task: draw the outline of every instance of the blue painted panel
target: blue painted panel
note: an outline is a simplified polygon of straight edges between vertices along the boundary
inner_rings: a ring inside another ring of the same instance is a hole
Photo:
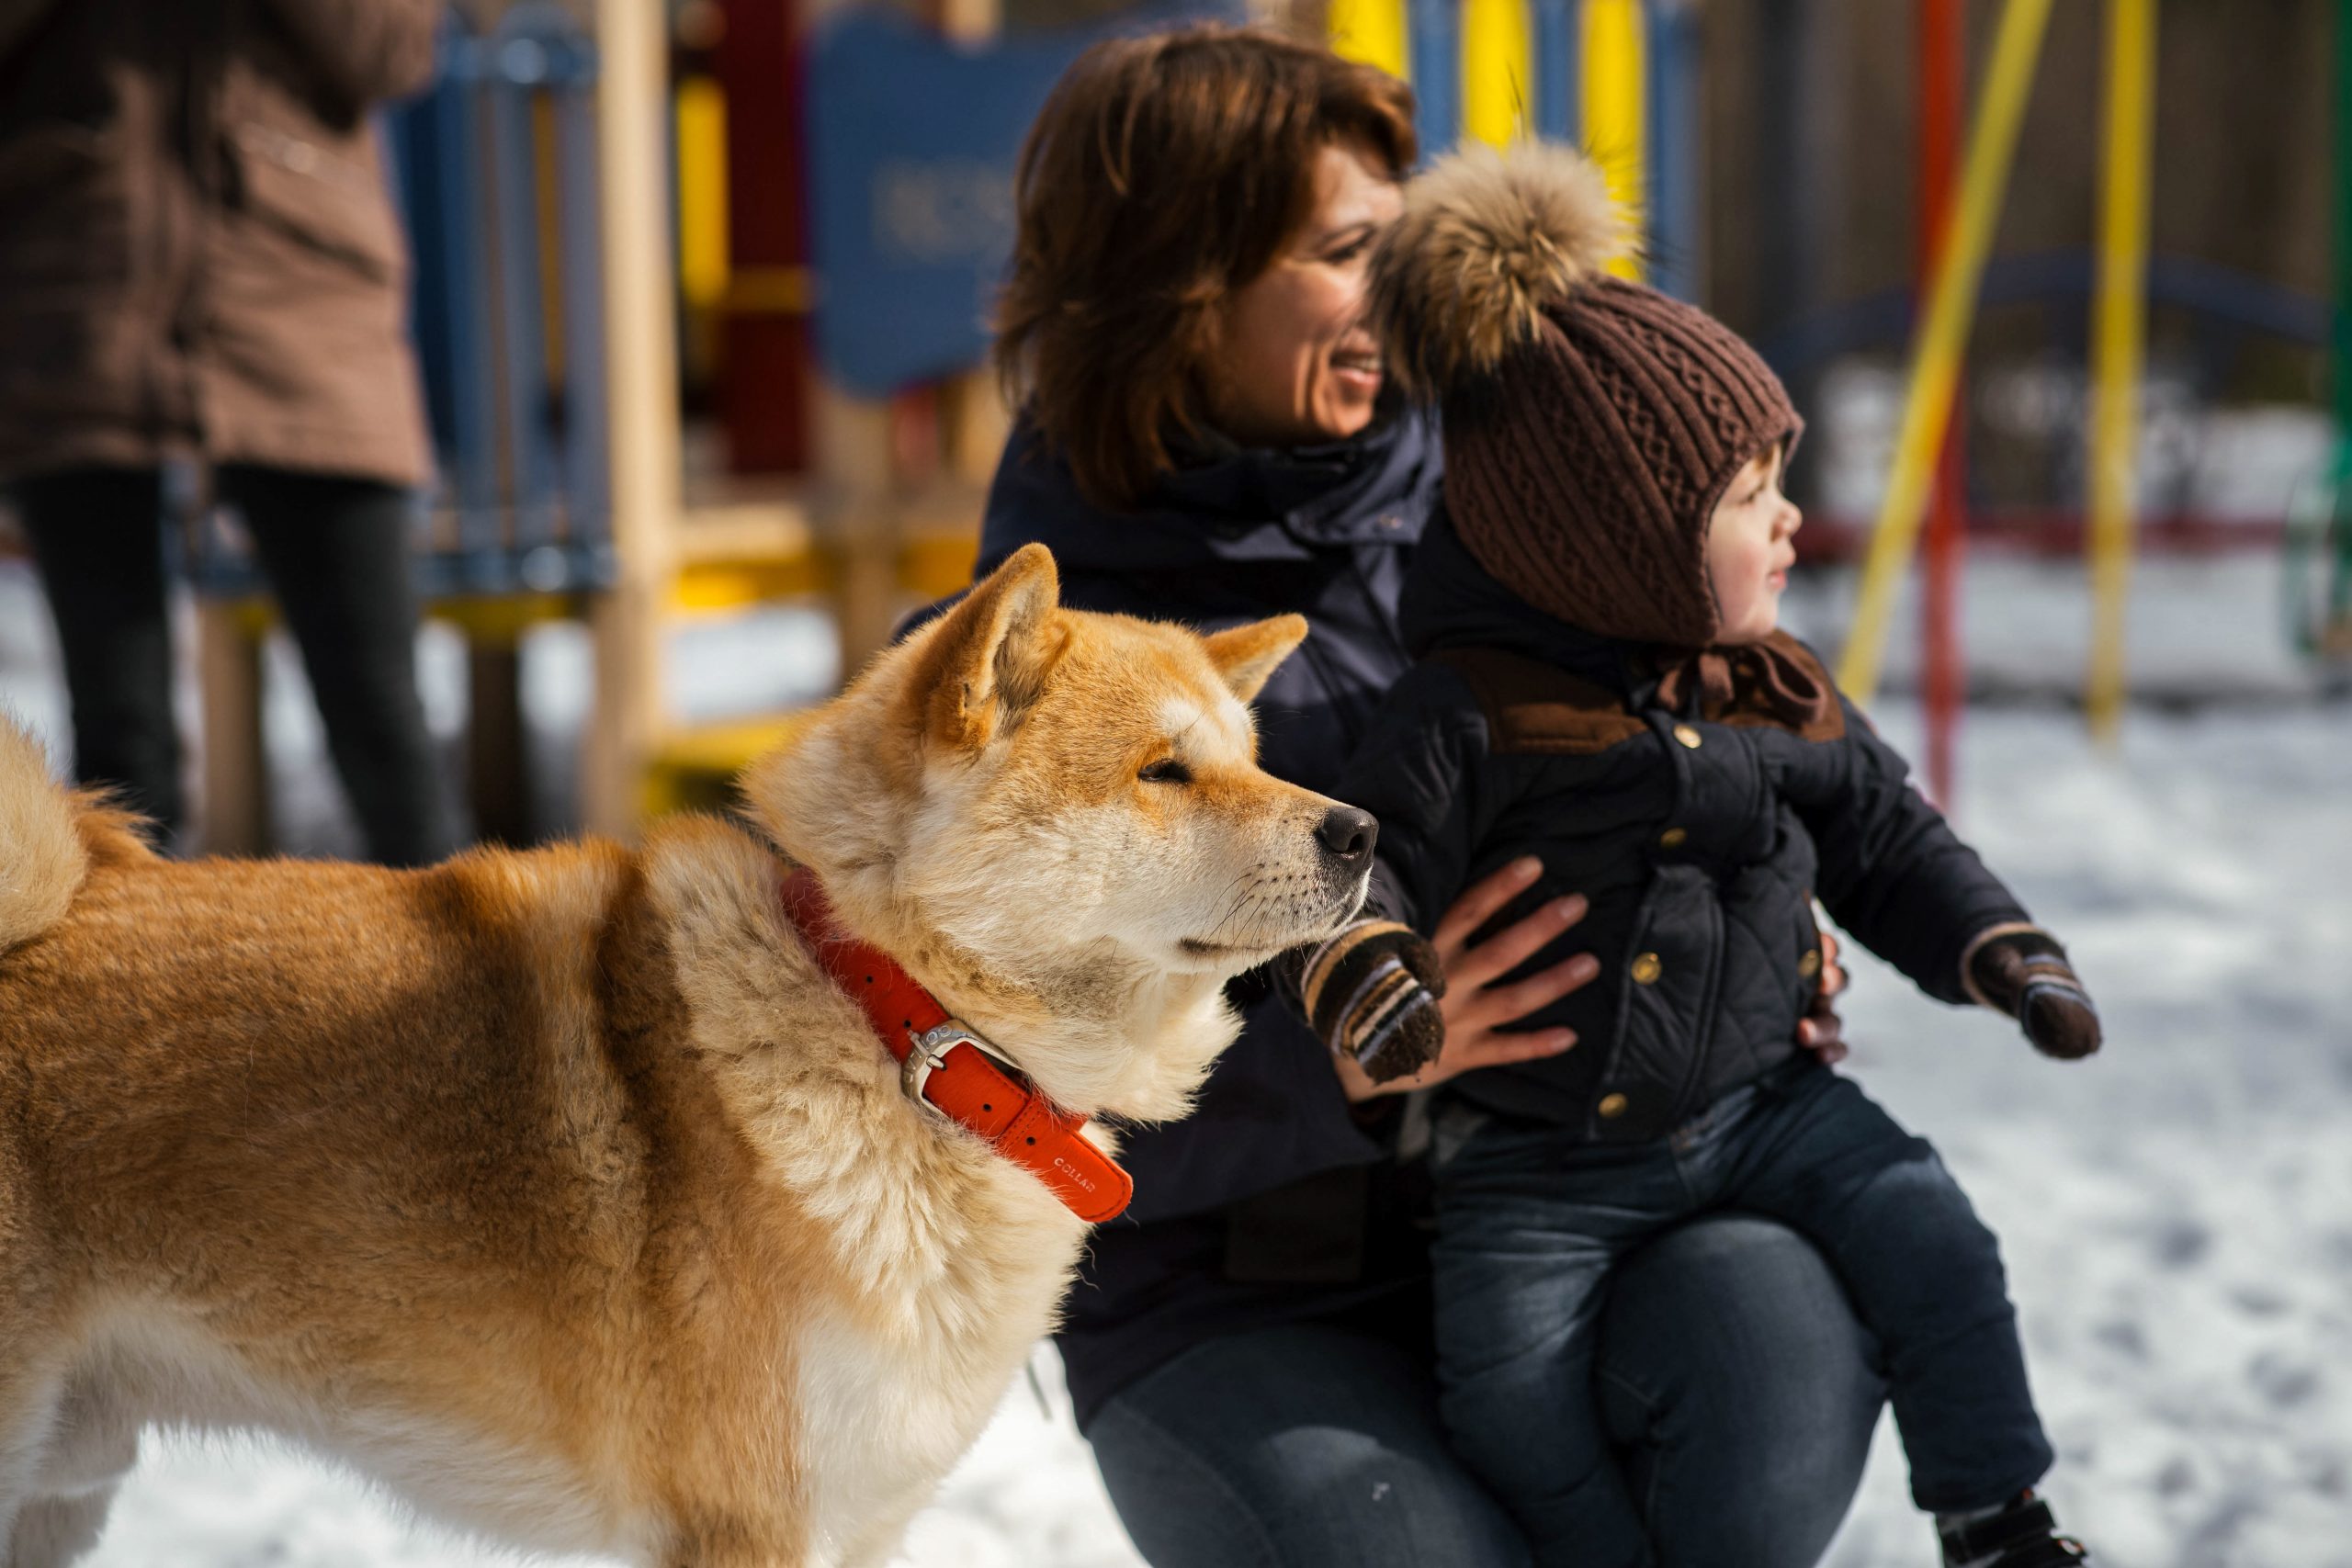
[[[1686,299],[1695,299],[1702,259],[1702,228],[1700,73],[1702,68],[1697,7],[1688,0],[1652,0],[1644,8],[1648,21],[1646,104],[1649,149],[1647,204],[1652,283],[1661,290]]]
[[[1453,149],[1460,139],[1462,127],[1462,66],[1459,0],[1407,0],[1409,71],[1417,99],[1417,131],[1424,162]]]
[[[608,413],[605,382],[601,215],[594,103],[589,93],[565,95],[556,107],[559,229],[565,301],[564,463],[568,535],[572,543],[609,550]],[[526,566],[526,580],[536,569]]]
[[[888,12],[852,11],[828,23],[816,39],[808,73],[808,132],[814,263],[818,276],[815,323],[818,354],[826,374],[854,394],[873,397],[974,366],[988,353],[988,315],[1014,238],[1013,181],[1019,146],[1057,77],[1102,32],[1056,32],[1018,37],[981,49],[959,47]],[[1238,6],[1195,5],[1181,14],[1232,18]]]
[[[1532,0],[1534,69],[1536,82],[1535,125],[1543,139],[1565,142],[1573,141],[1580,130],[1580,6],[1577,0]]]

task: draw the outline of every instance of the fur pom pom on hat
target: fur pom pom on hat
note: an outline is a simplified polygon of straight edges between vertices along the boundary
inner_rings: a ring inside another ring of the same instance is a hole
[[[1698,308],[1608,273],[1609,263],[1634,251],[1634,231],[1594,162],[1566,147],[1521,142],[1504,153],[1482,148],[1444,158],[1408,185],[1403,215],[1385,235],[1373,260],[1370,310],[1390,368],[1408,389],[1438,401],[1445,431],[1447,509],[1461,541],[1481,566],[1541,611],[1599,634],[1679,648],[1706,647],[1719,625],[1704,562],[1710,517],[1734,476],[1758,454],[1795,439],[1803,424],[1776,376],[1742,339]]]
[[[1536,338],[1544,311],[1566,304],[1578,287],[1602,276],[1611,261],[1633,254],[1634,228],[1608,191],[1605,175],[1595,163],[1566,146],[1532,142],[1507,155],[1483,145],[1446,156],[1407,186],[1403,213],[1385,236],[1373,270],[1373,314],[1380,328],[1387,364],[1409,391],[1437,396],[1465,378],[1492,374],[1511,349]]]

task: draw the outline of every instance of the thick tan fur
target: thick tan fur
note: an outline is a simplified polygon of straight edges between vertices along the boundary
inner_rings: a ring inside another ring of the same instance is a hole
[[[23,736],[0,728],[0,1563],[51,1568],[81,1555],[149,1423],[276,1428],[338,1455],[434,1516],[530,1548],[602,1552],[665,1568],[875,1563],[983,1424],[1063,1292],[1084,1228],[1035,1179],[903,1096],[885,1049],[782,919],[776,890],[787,862],[759,834],[714,819],[667,822],[638,851],[593,840],[520,853],[481,850],[421,873],[289,861],[168,863],[125,819],[55,788]],[[772,842],[821,874],[848,928],[881,944],[1073,1111],[1175,1114],[1236,1029],[1220,987],[1233,973],[1343,922],[1363,891],[1315,834],[1330,803],[1258,771],[1243,702],[1305,630],[1294,616],[1215,637],[1058,609],[1051,558],[1033,546],[943,619],[891,652],[745,781],[748,808]]]
[[[1372,319],[1387,363],[1408,389],[1427,397],[1442,397],[1464,380],[1492,373],[1513,349],[1533,339],[1544,310],[1559,306],[1633,246],[1633,226],[1609,193],[1604,174],[1591,159],[1564,145],[1524,141],[1501,152],[1480,144],[1443,157],[1407,184],[1402,216],[1384,235],[1371,265]]]
[[[41,787],[0,792],[0,954],[53,926],[63,915],[85,874],[87,862],[74,829],[75,805],[59,791]],[[45,765],[38,746],[0,713],[0,777],[37,780],[45,777]]]

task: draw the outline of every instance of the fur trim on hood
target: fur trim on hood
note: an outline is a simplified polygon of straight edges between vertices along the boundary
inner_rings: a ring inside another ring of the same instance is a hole
[[[1391,372],[1415,396],[1442,398],[1460,382],[1493,372],[1511,349],[1533,338],[1544,310],[1559,307],[1616,258],[1634,251],[1634,224],[1609,194],[1604,173],[1591,159],[1566,145],[1527,141],[1502,153],[1483,145],[1446,156],[1407,184],[1403,214],[1385,234],[1372,263],[1372,318]]]

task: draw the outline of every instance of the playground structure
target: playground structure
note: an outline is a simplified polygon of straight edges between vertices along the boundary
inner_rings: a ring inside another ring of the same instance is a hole
[[[2290,534],[2290,635],[2308,652],[2339,654],[2352,649],[2352,491],[2346,485],[2352,444],[2352,3],[2336,6],[2336,303],[2332,312],[2178,262],[2152,258],[2149,243],[2157,47],[2156,0],[2108,0],[2100,197],[2093,268],[2086,546],[2092,590],[2091,656],[2084,679],[2084,705],[2095,738],[2114,744],[2126,690],[2123,620],[2140,508],[2133,491],[2146,325],[2153,297],[2307,342],[2332,341],[2338,456]],[[1951,416],[1969,327],[1986,286],[1987,254],[2049,17],[2049,0],[2006,0],[1965,160],[1953,185],[1951,164],[1961,62],[1960,13],[1955,0],[1919,0],[1917,28],[1923,118],[1918,187],[1924,304],[1914,336],[1903,425],[1881,513],[1870,537],[1859,604],[1839,671],[1846,689],[1865,702],[1876,684],[1893,596],[1926,523],[1925,680],[1931,789],[1948,798],[1961,678],[1951,604],[1959,569],[1960,465]]]
[[[729,42],[715,74],[676,81],[662,6],[600,0],[590,34],[552,6],[519,6],[489,35],[449,30],[441,84],[391,126],[418,263],[417,326],[446,480],[417,563],[431,613],[463,632],[471,671],[473,800],[485,835],[527,838],[516,650],[526,631],[554,617],[585,621],[595,645],[595,712],[582,760],[582,818],[594,829],[628,834],[647,814],[719,798],[731,773],[791,721],[775,714],[690,729],[673,721],[663,698],[662,639],[678,619],[821,595],[852,670],[907,605],[961,587],[1005,415],[983,374],[985,294],[1009,243],[989,182],[1007,189],[1019,130],[1084,34],[1000,39],[995,0],[938,0],[919,29],[847,14],[805,30],[784,0],[729,0]],[[2140,325],[2151,296],[2298,340],[2330,332],[2346,364],[2344,318],[2292,297],[2256,297],[2144,247],[2154,0],[2113,0],[2109,180],[2098,263],[1988,255],[1991,226],[2050,0],[2007,0],[1963,170],[1959,156],[1961,0],[1917,0],[1921,130],[1917,197],[1923,292],[1900,455],[1871,551],[1844,674],[1861,695],[1873,684],[1894,588],[1923,533],[1928,568],[1923,621],[1931,788],[1948,796],[1961,675],[1953,605],[1964,528],[1961,451],[1947,433],[1975,301],[2097,292],[2092,522],[2102,658],[2091,682],[2094,723],[2109,729],[2120,689],[2120,602],[2132,538],[2130,470]],[[1414,81],[1426,146],[1536,134],[1583,141],[1644,222],[1648,280],[1677,293],[1702,291],[1701,20],[1694,0],[1330,0],[1333,47]],[[217,850],[267,844],[255,648],[269,621],[241,558],[209,528],[197,553],[208,739],[203,838]],[[2352,649],[2352,446],[2296,525],[2299,633],[2312,649]],[[747,467],[803,470],[785,480],[686,475],[678,394],[681,315],[694,331],[719,321],[736,376],[721,410]],[[1908,298],[1849,302],[1768,348],[1781,365],[1899,333],[1914,310]],[[856,99],[885,72],[922,72],[925,134],[880,160]],[[843,242],[879,230],[883,180],[925,195],[908,257],[860,253]],[[2338,270],[2352,299],[2352,231],[2339,197]],[[2338,431],[2352,431],[2352,378],[2336,375]],[[760,192],[726,175],[729,160],[762,169]],[[784,87],[740,104],[746,77]]]
[[[1418,96],[1419,136],[1426,151],[1440,152],[1466,137],[1498,146],[1526,136],[1575,142],[1591,151],[1607,174],[1612,196],[1642,217],[1645,255],[1618,268],[1680,296],[1692,296],[1701,211],[1698,6],[1690,0],[1331,0],[1328,24],[1334,51],[1410,80]]]
[[[840,472],[806,487],[689,500],[684,484],[674,310],[677,271],[668,226],[644,217],[672,211],[673,170],[680,177],[680,235],[691,281],[707,287],[710,184],[707,102],[672,95],[667,29],[660,7],[605,0],[592,38],[557,6],[523,4],[481,37],[449,17],[435,88],[389,118],[388,131],[416,265],[414,328],[444,482],[421,532],[416,573],[428,613],[466,637],[471,702],[469,781],[478,830],[516,841],[532,835],[518,680],[522,637],[552,619],[585,622],[594,645],[595,712],[582,758],[582,816],[595,829],[628,834],[646,814],[676,805],[680,783],[741,762],[774,728],[764,722],[691,730],[667,722],[661,665],[664,627],[677,617],[722,614],[795,596],[832,592],[868,647],[882,636],[896,562],[864,547],[908,510],[902,495],[882,518],[860,476],[890,469],[887,424],[838,398],[818,408]],[[206,516],[193,550],[205,731],[202,840],[215,851],[257,852],[269,844],[267,786],[260,738],[260,642],[274,619],[247,559]],[[939,567],[934,553],[916,562],[918,592],[960,584],[961,566]]]
[[[2291,525],[2288,547],[2288,614],[2290,629],[2304,651],[2352,665],[2352,0],[2339,0],[2335,15],[2334,70],[2335,85],[2334,245],[2335,314],[2332,323],[2332,389],[2337,445],[2334,459]]]
[[[597,55],[560,14],[525,6],[493,34],[478,38],[446,18],[435,91],[386,120],[388,152],[415,256],[413,331],[427,389],[427,419],[442,474],[442,496],[424,519],[413,570],[431,615],[456,625],[468,643],[471,700],[471,791],[478,827],[487,836],[517,840],[526,833],[518,643],[532,626],[588,613],[618,575],[612,514],[605,312],[594,305],[605,287],[594,107]],[[235,545],[217,512],[197,516],[189,566],[197,591],[204,732],[203,839],[215,849],[257,851],[269,840],[266,774],[260,737],[260,644],[276,618],[249,556]]]
[[[1963,0],[1914,0],[1911,17],[1917,118],[1914,181],[1916,288],[1839,303],[1783,326],[1764,343],[1768,357],[1794,380],[1841,355],[1909,338],[1909,383],[1896,458],[1875,525],[1852,540],[1866,553],[1863,593],[1840,673],[1860,697],[1876,686],[1895,595],[1917,552],[1923,557],[1919,627],[1928,788],[1950,799],[1965,673],[1957,608],[1967,538],[1977,534],[2047,552],[2079,535],[2091,570],[2092,659],[2083,682],[2094,733],[2111,739],[2124,695],[2124,606],[2143,501],[2132,493],[2146,323],[2154,307],[2192,316],[2211,358],[2226,359],[2247,336],[2317,347],[2333,342],[2338,433],[2352,433],[2352,362],[2345,309],[2352,296],[2352,5],[2337,7],[2337,308],[2187,257],[2151,255],[2148,242],[2154,101],[2155,0],[2109,0],[2100,211],[2091,253],[1990,256],[1992,234],[2051,7],[2041,0],[2006,0],[1964,166],[1960,154],[1966,67]],[[1650,281],[1690,294],[1704,178],[1694,150],[1700,52],[1694,7],[1612,0],[1416,6],[1404,0],[1332,0],[1334,47],[1410,76],[1433,125],[1450,124],[1458,103],[1464,132],[1497,142],[1530,131],[1582,140],[1609,167],[1614,191],[1641,212],[1651,254],[1682,265],[1655,268]],[[2087,499],[2080,522],[2060,510],[2017,517],[1969,516],[1966,460],[1954,412],[1978,304],[2039,304],[2062,322],[2088,300]],[[2340,656],[2352,647],[2352,446],[2316,479],[2288,534],[2290,634],[2306,651]],[[2157,546],[2203,551],[2267,536],[2191,517],[2162,517],[2148,533]],[[1835,521],[1804,543],[1809,557],[1837,556],[1848,545]],[[1800,161],[1792,140],[1767,165],[1786,170]],[[1799,4],[1771,7],[1768,28],[1805,9]]]
[[[1575,142],[1591,151],[1606,172],[1613,196],[1642,216],[1645,254],[1619,269],[1684,297],[1692,294],[1701,206],[1697,6],[1685,0],[1332,0],[1329,25],[1334,50],[1405,77],[1414,84],[1419,107],[1419,130],[1426,150],[1441,151],[1465,137],[1498,146],[1523,135]]]
[[[662,668],[665,631],[679,620],[821,596],[839,628],[845,670],[879,645],[908,604],[953,592],[969,578],[981,494],[1007,430],[992,380],[969,369],[986,350],[984,279],[1001,268],[1009,231],[925,271],[889,254],[840,254],[821,312],[805,225],[796,220],[747,234],[748,265],[731,256],[725,214],[847,205],[836,234],[882,227],[854,205],[869,175],[876,73],[933,73],[942,101],[927,122],[954,156],[916,147],[884,172],[918,193],[950,205],[1009,181],[1021,130],[1084,36],[979,53],[997,20],[991,0],[944,0],[927,35],[892,19],[847,16],[801,37],[784,3],[734,6],[750,22],[741,53],[786,83],[787,143],[756,147],[777,197],[727,190],[728,129],[717,83],[706,77],[675,91],[662,7],[603,0],[591,34],[553,4],[521,4],[481,37],[451,16],[435,86],[388,123],[417,267],[414,322],[444,483],[420,533],[417,576],[429,613],[465,637],[472,705],[469,780],[478,830],[514,841],[532,836],[518,679],[522,637],[552,619],[584,621],[594,643],[595,710],[582,760],[582,814],[588,827],[626,836],[649,814],[721,800],[734,773],[792,721],[788,713],[686,727],[669,715]],[[200,838],[214,851],[257,852],[271,840],[261,731],[261,643],[275,620],[248,558],[214,514],[194,529],[206,758]],[[684,473],[677,324],[681,302],[749,323],[741,376],[765,380],[738,429],[783,480]],[[831,189],[802,164],[801,130],[825,133],[830,100],[800,90],[807,51],[853,117]],[[954,121],[989,107],[994,141]],[[899,317],[929,321],[910,338]]]
[[[1964,346],[2016,145],[2026,94],[2048,20],[2051,0],[2007,0],[1966,160],[1947,216],[1933,222],[1937,255],[1911,359],[1910,386],[1894,465],[1866,558],[1860,600],[1839,670],[1841,683],[1860,702],[1875,691],[1893,593],[1917,542],[1950,425]],[[2144,313],[2155,23],[2154,0],[2110,0],[2106,166],[2096,309],[2090,510],[2096,624],[2086,703],[2095,733],[2112,739],[2122,694],[2122,613],[2131,548],[2132,482]],[[1923,46],[1932,52],[1951,50],[1951,30],[1922,28]],[[1947,733],[1951,715],[1931,710],[1930,734]],[[1949,642],[1930,651],[1931,667],[1952,657]],[[1950,676],[1948,668],[1929,676],[1931,694]]]

